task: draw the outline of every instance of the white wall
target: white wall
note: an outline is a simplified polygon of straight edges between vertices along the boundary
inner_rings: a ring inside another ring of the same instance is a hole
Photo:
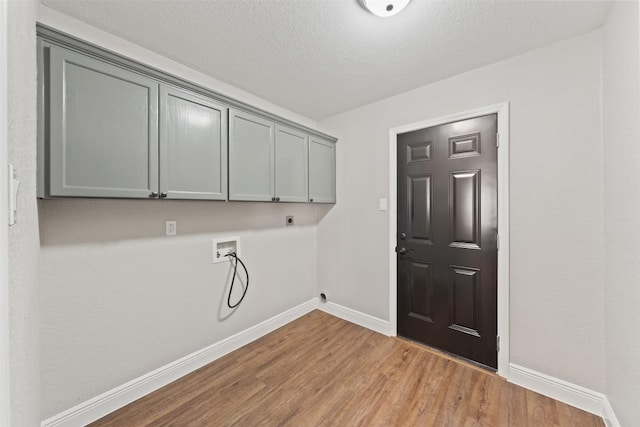
[[[9,160],[16,168],[22,183],[18,203],[18,223],[9,230],[9,251],[10,357],[11,427],[31,427],[39,424],[40,419],[38,318],[39,314],[38,287],[38,256],[39,250],[37,213],[35,196],[36,174],[36,78],[35,31],[36,1],[8,1],[8,64]]]
[[[511,102],[511,160],[510,164],[511,266],[511,362],[599,391],[604,389],[603,360],[603,238],[601,132],[601,32],[597,30],[575,38],[430,85],[321,121],[318,126],[339,138],[337,176],[338,203],[318,226],[318,284],[332,301],[383,319],[388,319],[388,247],[396,243],[388,241],[388,214],[378,210],[378,198],[388,196],[388,149],[390,128],[505,101]]]
[[[330,207],[294,204],[113,200],[46,200],[39,203],[41,250],[41,357],[43,410],[38,414],[45,419],[146,373],[278,314],[316,295],[316,224]],[[89,41],[303,124],[314,127],[316,122],[288,111],[77,21],[41,6],[39,21]],[[229,264],[211,264],[211,238],[237,235],[241,237],[242,257],[250,271],[250,286],[246,299],[233,314],[225,307],[230,275]],[[178,220],[178,237],[164,237],[164,221]],[[295,215],[296,227],[285,227],[285,215]],[[24,193],[35,200],[33,187]]]
[[[605,243],[605,289],[606,297],[605,320],[606,351],[605,356],[606,382],[606,393],[622,426],[640,426],[640,410],[638,406],[640,395],[640,291],[638,276],[640,269],[640,249],[637,243],[640,239],[640,87],[638,11],[638,2],[615,2],[606,20],[603,31],[603,128]]]
[[[47,200],[39,202],[41,223],[42,341],[42,387],[44,410],[42,417],[46,418],[287,310],[314,297],[316,289],[316,207],[294,204],[105,200]],[[225,306],[231,270],[230,264],[211,264],[213,237],[240,236],[242,257],[250,272],[250,285],[246,298],[234,313]],[[166,219],[178,220],[178,237],[164,237],[164,223]],[[294,215],[297,226],[284,228],[285,215]]]

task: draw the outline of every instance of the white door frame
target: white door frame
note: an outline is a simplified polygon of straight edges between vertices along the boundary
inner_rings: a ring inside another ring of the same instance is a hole
[[[389,285],[389,314],[392,336],[397,336],[397,260],[395,249],[397,230],[397,135],[402,133],[485,115],[497,113],[498,119],[499,146],[498,151],[498,228],[499,240],[498,263],[497,327],[500,340],[500,350],[498,354],[498,375],[507,378],[509,365],[509,213],[509,102],[504,102],[463,112],[435,118],[390,129],[389,144],[389,175],[390,179],[389,184],[389,264],[390,268]]]
[[[8,57],[7,1],[0,0],[0,62],[0,425],[10,425],[9,364],[9,305],[8,300],[9,292],[8,263],[8,182],[7,162],[8,136],[8,116],[7,107],[8,100],[7,91]]]

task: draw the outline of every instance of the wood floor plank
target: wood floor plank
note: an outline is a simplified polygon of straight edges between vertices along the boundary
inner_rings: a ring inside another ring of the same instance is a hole
[[[266,336],[148,395],[93,423],[93,427],[184,426],[382,426],[515,426],[519,427],[558,426],[603,427],[601,418],[506,382],[493,374],[411,342],[384,336],[319,311],[315,311]]]

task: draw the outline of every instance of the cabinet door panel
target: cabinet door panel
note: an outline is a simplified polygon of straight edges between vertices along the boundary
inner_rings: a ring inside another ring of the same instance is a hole
[[[229,200],[262,201],[271,201],[274,196],[274,123],[250,114],[235,110],[229,110]]]
[[[336,203],[335,177],[336,172],[335,165],[335,144],[312,136],[309,143],[309,201],[321,203]]]
[[[147,197],[158,190],[158,84],[153,80],[110,64],[57,47],[52,45],[50,59],[50,165],[49,196],[101,197]]]
[[[275,193],[281,202],[308,202],[308,137],[305,133],[286,127],[280,125],[276,125],[275,150]]]
[[[162,85],[160,91],[160,191],[167,194],[167,198],[185,199],[226,200],[227,192],[227,165],[226,136],[227,109],[209,100],[183,90]]]

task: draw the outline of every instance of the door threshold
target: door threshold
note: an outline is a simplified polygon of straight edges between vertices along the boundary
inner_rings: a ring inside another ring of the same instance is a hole
[[[498,378],[506,381],[506,379],[498,375],[496,369],[483,364],[455,354],[439,349],[409,338],[400,336],[395,336],[396,339],[409,343],[445,359],[455,362],[486,374],[489,374]]]

